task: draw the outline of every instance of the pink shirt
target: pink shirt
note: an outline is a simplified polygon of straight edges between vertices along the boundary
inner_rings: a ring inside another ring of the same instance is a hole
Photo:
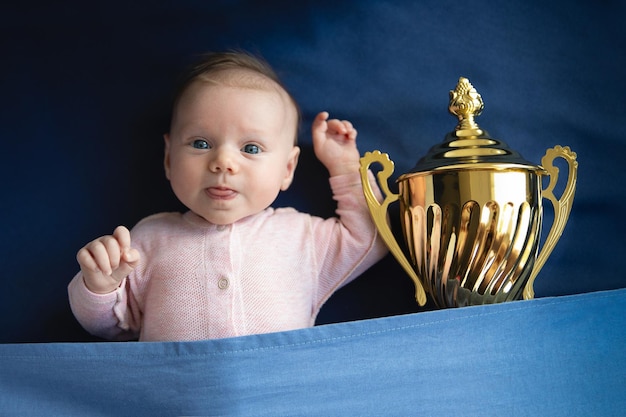
[[[386,254],[387,249],[377,235],[364,199],[359,174],[331,178],[330,182],[337,204],[337,218],[324,219],[299,212],[291,208],[269,209],[229,225],[217,226],[192,213],[161,213],[143,219],[131,230],[132,244],[141,254],[140,264],[122,283],[118,290],[103,296],[87,290],[80,271],[69,285],[70,304],[77,319],[88,332],[109,339],[136,339],[149,341],[210,339],[288,330],[312,326],[321,307],[334,291],[363,272]]]

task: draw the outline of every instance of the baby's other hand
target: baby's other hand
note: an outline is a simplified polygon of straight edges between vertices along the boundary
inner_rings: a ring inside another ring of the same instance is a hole
[[[337,119],[328,120],[329,112],[320,112],[313,122],[312,128],[313,144],[315,153],[317,157],[326,167],[329,170],[330,176],[340,175],[359,171],[360,164],[359,161],[360,155],[356,145],[357,130],[353,127],[352,123],[346,120],[341,121]]]
[[[85,284],[90,291],[101,294],[112,292],[119,287],[120,283],[138,264],[140,257],[139,252],[131,247],[131,239],[129,230],[123,226],[118,226],[112,235],[106,235],[92,241],[79,250],[77,254],[77,259],[84,277]]]

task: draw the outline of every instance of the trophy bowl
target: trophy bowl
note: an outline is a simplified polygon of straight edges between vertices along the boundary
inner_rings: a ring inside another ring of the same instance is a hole
[[[439,309],[534,298],[533,282],[561,235],[569,216],[575,191],[577,171],[576,154],[567,147],[558,146],[548,149],[539,166],[532,164],[501,141],[493,138],[474,121],[484,108],[481,96],[466,78],[461,77],[455,89],[450,92],[449,111],[460,120],[454,131],[447,134],[443,143],[433,146],[426,156],[420,159],[414,169],[398,177],[398,194],[391,192],[387,182],[394,170],[394,165],[388,155],[379,151],[367,152],[361,159],[361,176],[365,197],[374,223],[391,252],[415,284],[417,303],[424,305],[428,293]],[[388,223],[388,207],[395,201],[399,202],[401,224],[407,256],[394,236]],[[553,164],[556,158],[563,158],[569,168],[567,182],[560,198],[555,198],[554,189],[558,181],[559,169]],[[540,246],[543,214],[542,201],[546,197],[554,208],[553,222],[544,242]],[[368,170],[375,162],[383,167],[376,175],[384,197],[383,201],[377,201],[367,177]],[[542,188],[545,176],[549,177],[546,187]]]

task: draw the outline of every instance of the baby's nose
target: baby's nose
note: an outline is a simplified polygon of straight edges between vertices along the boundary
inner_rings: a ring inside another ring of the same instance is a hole
[[[233,154],[233,152],[227,149],[219,148],[213,149],[213,157],[210,162],[209,169],[213,172],[224,172],[235,173],[239,170],[236,162],[236,155]]]

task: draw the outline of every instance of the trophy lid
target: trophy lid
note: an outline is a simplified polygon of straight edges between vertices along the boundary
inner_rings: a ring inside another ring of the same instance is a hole
[[[447,134],[443,142],[432,147],[427,155],[419,160],[414,168],[408,173],[403,175],[450,169],[475,169],[479,168],[500,169],[515,167],[528,170],[543,171],[543,168],[527,161],[517,152],[511,149],[504,142],[490,137],[487,131],[481,129],[475,121],[475,117],[481,114],[484,106],[481,96],[467,78],[460,77],[456,88],[450,92],[449,112],[458,117],[459,121],[454,131]]]

